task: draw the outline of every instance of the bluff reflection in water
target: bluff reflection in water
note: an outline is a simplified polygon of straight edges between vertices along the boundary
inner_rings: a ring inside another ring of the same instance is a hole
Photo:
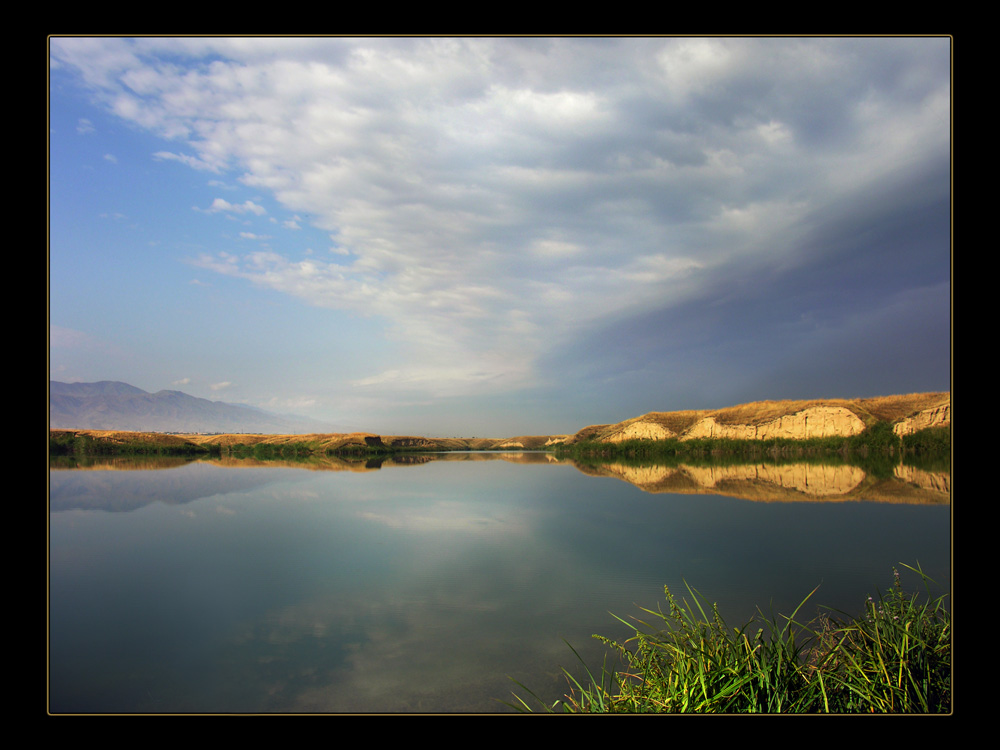
[[[686,494],[713,494],[758,501],[832,501],[855,500],[923,504],[946,504],[950,502],[950,472],[928,470],[901,464],[894,466],[892,475],[887,477],[872,475],[860,466],[849,464],[804,463],[770,463],[699,465],[681,464],[674,466],[609,463],[577,466],[583,473],[617,478],[632,484],[647,492]]]
[[[51,459],[51,470],[78,469],[126,471],[174,468],[189,463],[201,463],[230,468],[250,468],[281,467],[315,471],[367,472],[395,468],[410,468],[443,461],[503,461],[520,464],[570,465],[589,476],[619,479],[649,493],[700,494],[721,495],[746,500],[770,502],[862,501],[913,504],[950,504],[950,469],[934,464],[924,466],[900,462],[863,465],[841,461],[817,460],[738,463],[707,460],[697,463],[677,462],[670,464],[635,461],[580,461],[546,452],[474,452],[406,453],[359,459],[330,456],[305,458],[300,460],[240,458],[200,459],[196,461],[174,458],[135,458]],[[124,498],[120,492],[94,495],[117,505],[131,505],[127,497],[137,501],[142,489],[138,487]]]
[[[551,703],[568,690],[561,668],[579,666],[567,642],[591,665],[599,667],[606,653],[593,632],[624,639],[628,632],[608,612],[625,617],[662,602],[663,585],[682,592],[687,581],[718,603],[727,620],[739,626],[760,607],[788,614],[819,584],[816,604],[851,612],[902,562],[916,562],[945,587],[950,579],[948,470],[942,467],[797,461],[751,464],[697,461],[666,466],[574,462],[549,453],[403,453],[380,460],[122,459],[52,461],[50,474],[49,575],[50,710],[55,713],[132,712],[241,712],[502,711],[517,679]]]

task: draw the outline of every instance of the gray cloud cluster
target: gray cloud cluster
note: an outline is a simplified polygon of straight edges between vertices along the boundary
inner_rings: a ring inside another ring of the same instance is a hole
[[[269,287],[316,305],[383,317],[399,352],[398,365],[354,381],[355,388],[388,384],[432,395],[477,394],[541,385],[571,373],[651,373],[667,399],[662,377],[690,378],[693,363],[744,368],[749,382],[806,350],[809,340],[836,345],[889,319],[906,330],[904,307],[947,315],[941,291],[949,282],[950,41],[942,38],[620,38],[64,39],[51,41],[55,63],[74,69],[94,94],[115,114],[173,143],[155,157],[238,176],[242,185],[272,195],[284,209],[330,234],[334,252],[306,256],[285,250],[205,254],[195,260],[202,268]],[[217,199],[209,211],[263,212],[261,205]],[[934,340],[937,372],[948,347]]]

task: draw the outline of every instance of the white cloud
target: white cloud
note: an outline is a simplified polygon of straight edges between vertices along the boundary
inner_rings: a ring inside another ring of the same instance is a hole
[[[948,61],[937,45],[915,40],[733,39],[171,39],[55,39],[52,53],[63,66],[72,66],[113,113],[182,145],[154,155],[199,169],[231,174],[244,186],[269,194],[294,217],[282,226],[299,230],[302,215],[331,236],[331,260],[296,260],[281,251],[203,254],[195,265],[291,295],[310,304],[383,318],[399,353],[398,366],[355,379],[355,386],[472,390],[522,386],[535,380],[534,363],[544,351],[596,319],[672,305],[696,297],[740,258],[772,266],[785,262],[813,211],[904,163],[948,148]],[[216,199],[202,212],[264,216],[264,206]],[[922,68],[901,87],[887,82],[888,60]],[[945,65],[919,62],[929,53]]]
[[[238,214],[243,214],[250,213],[260,216],[266,214],[266,209],[250,200],[245,201],[243,204],[233,204],[221,198],[216,198],[208,209],[195,208],[195,210],[201,211],[207,213],[213,213],[226,212]]]
[[[575,243],[556,240],[538,239],[533,242],[531,246],[531,251],[541,256],[556,258],[560,258],[569,257],[581,253],[583,249],[581,245]]]
[[[160,151],[153,154],[153,158],[157,160],[164,160],[177,161],[185,165],[198,170],[203,170],[215,172],[219,172],[224,165],[217,163],[212,163],[197,157],[165,151]],[[212,185],[223,186],[217,181],[212,181]]]

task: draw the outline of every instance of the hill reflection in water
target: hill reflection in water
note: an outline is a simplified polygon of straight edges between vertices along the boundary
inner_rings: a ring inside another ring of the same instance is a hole
[[[664,585],[681,592],[688,581],[718,604],[727,621],[740,626],[761,608],[788,615],[819,585],[809,620],[823,606],[851,613],[890,576],[897,561],[914,561],[945,588],[950,580],[950,514],[946,472],[935,468],[798,461],[752,464],[695,461],[669,466],[576,463],[548,453],[400,453],[380,461],[343,459],[182,461],[110,460],[53,463],[49,478],[49,694],[52,713],[130,713],[503,712],[515,678],[550,705],[568,690],[562,668],[578,664],[567,643],[590,665],[600,665],[606,654],[593,632],[624,641],[630,634],[608,612],[624,617],[663,604]]]
[[[269,482],[267,471],[278,469],[325,471],[370,472],[396,468],[413,468],[436,462],[503,461],[520,464],[570,466],[589,476],[619,479],[649,493],[696,494],[718,495],[760,502],[821,502],[860,501],[911,504],[950,504],[950,471],[939,467],[927,468],[904,463],[879,466],[877,470],[848,462],[796,461],[734,463],[730,461],[662,464],[621,461],[575,461],[548,452],[474,452],[406,453],[369,458],[311,457],[299,460],[239,458],[200,459],[195,461],[173,458],[131,458],[52,459],[50,481],[58,488],[73,483],[69,476],[75,471],[110,472],[101,483],[101,491],[82,497],[74,492],[72,507],[112,510],[131,510],[163,497],[144,489],[146,481],[127,476],[136,471],[165,470],[191,464],[254,470],[237,476],[253,485]],[[186,474],[184,484],[193,484],[172,493],[176,503],[182,503],[218,492],[217,477],[209,473]],[[60,507],[63,492],[51,493],[52,510],[69,509]]]

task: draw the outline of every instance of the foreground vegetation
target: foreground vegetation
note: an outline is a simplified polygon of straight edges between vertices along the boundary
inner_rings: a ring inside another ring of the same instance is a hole
[[[638,626],[616,617],[635,633],[623,644],[595,634],[624,665],[618,670],[605,665],[597,677],[584,665],[586,677],[582,682],[567,671],[570,693],[550,706],[521,685],[544,712],[593,713],[946,713],[951,711],[951,618],[944,596],[932,598],[928,584],[932,582],[917,568],[906,567],[920,574],[925,584],[926,596],[904,593],[897,570],[891,592],[866,599],[862,616],[822,615],[808,625],[795,620],[812,593],[784,621],[759,615],[741,628],[728,628],[715,606],[689,586],[690,601],[680,601],[665,587],[669,612],[642,610],[652,616],[652,625],[637,619]],[[532,711],[534,707],[515,693],[516,703],[506,704],[521,711]]]

